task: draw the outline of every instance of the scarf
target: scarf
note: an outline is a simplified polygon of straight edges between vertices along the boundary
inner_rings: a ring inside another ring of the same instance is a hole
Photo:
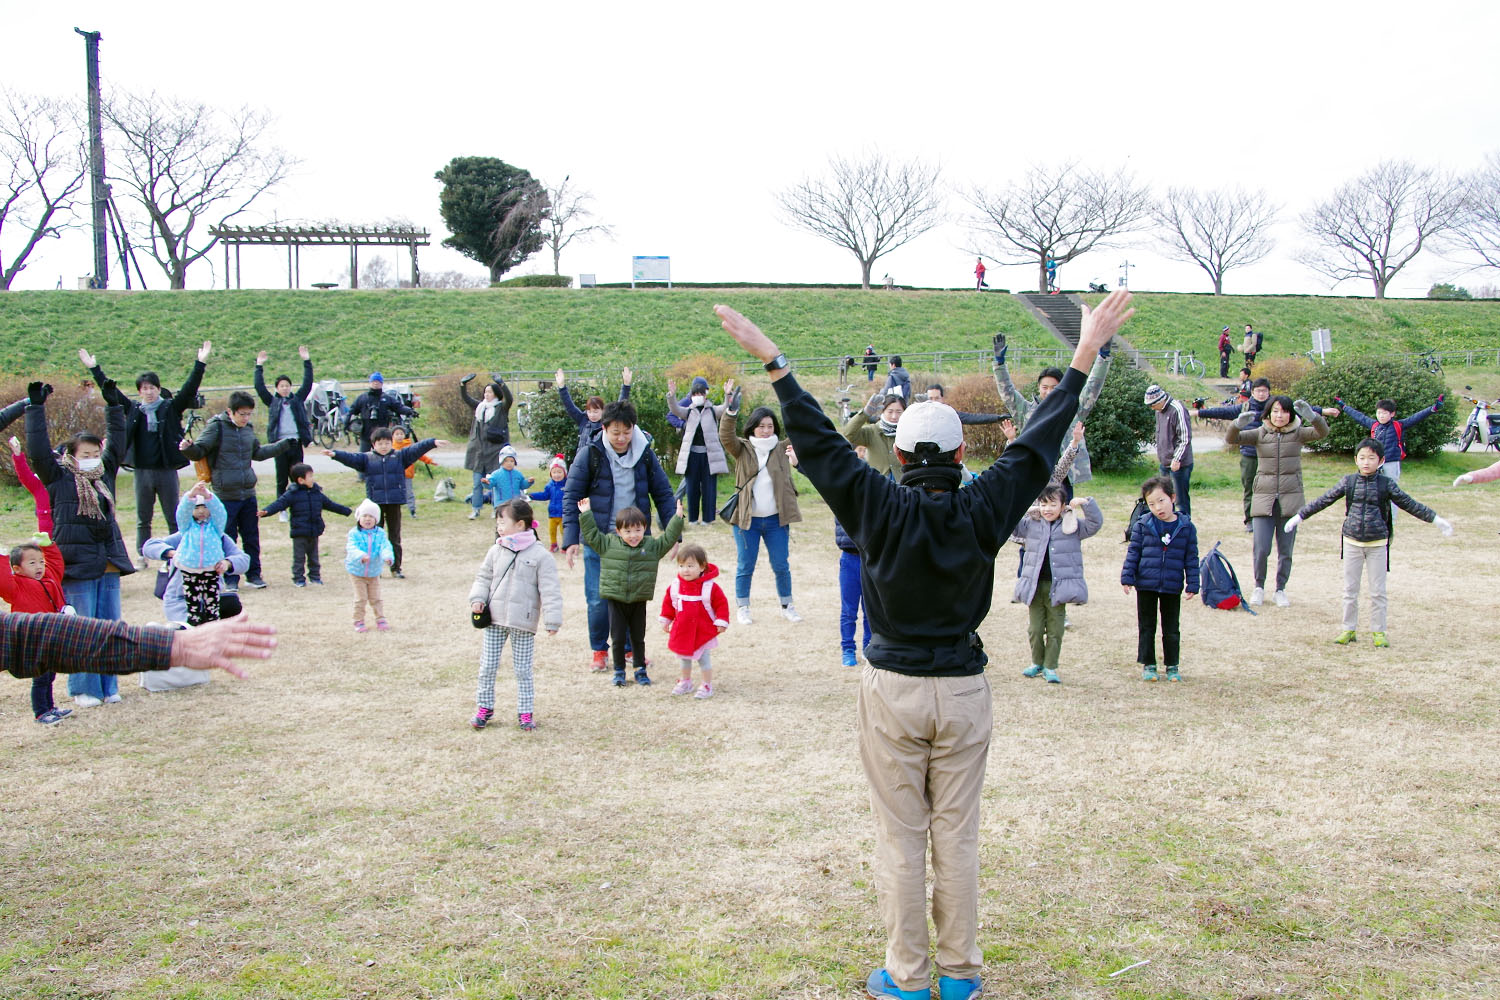
[[[487,423],[492,416],[496,408],[499,404],[499,399],[494,400],[482,400],[476,405],[474,413],[476,421],[482,424]]]
[[[501,546],[516,553],[523,551],[536,542],[537,538],[533,531],[527,530],[510,535],[500,536],[496,539]]]
[[[879,427],[882,434],[889,437],[893,437],[896,432],[896,424],[887,422],[882,416],[877,421]]]
[[[106,519],[98,500],[101,495],[108,501],[112,502],[113,498],[102,479],[105,472],[105,467],[102,461],[96,468],[89,470],[81,470],[72,454],[64,453],[59,464],[73,476],[76,486],[79,512],[82,517],[98,520]]]
[[[157,432],[159,428],[158,419],[158,410],[166,400],[160,396],[153,404],[142,403],[138,404],[142,412],[145,414],[147,430],[153,433]]]

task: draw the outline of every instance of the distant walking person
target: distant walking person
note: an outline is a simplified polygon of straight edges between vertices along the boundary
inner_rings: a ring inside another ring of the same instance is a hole
[[[1245,332],[1241,348],[1245,358],[1245,367],[1252,367],[1256,357],[1260,351],[1263,344],[1263,335],[1253,329],[1252,324],[1246,323]]]
[[[985,280],[986,267],[983,262],[982,258],[977,258],[974,272],[976,276],[976,291],[989,287]]]
[[[1220,361],[1220,378],[1227,378],[1230,359],[1233,349],[1228,326],[1224,326],[1221,331],[1218,342],[1218,349]]]
[[[868,345],[863,354],[863,364],[866,370],[867,376],[867,381],[873,381],[874,374],[878,365],[879,358],[872,344]]]
[[[1049,258],[1046,262],[1047,286],[1047,293],[1054,294],[1058,293],[1057,276],[1057,272],[1058,268],[1055,259]]]

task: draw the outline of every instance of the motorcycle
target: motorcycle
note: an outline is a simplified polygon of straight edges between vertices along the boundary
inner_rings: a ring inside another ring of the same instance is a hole
[[[1500,400],[1491,403],[1469,396],[1463,396],[1465,400],[1474,406],[1460,437],[1459,450],[1465,453],[1477,440],[1482,448],[1493,446],[1500,452],[1500,411]],[[1465,386],[1466,390],[1472,391],[1472,387]]]

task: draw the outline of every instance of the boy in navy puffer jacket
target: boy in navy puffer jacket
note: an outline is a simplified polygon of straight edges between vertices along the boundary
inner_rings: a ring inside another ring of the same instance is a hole
[[[393,578],[405,579],[402,569],[401,514],[406,498],[406,468],[435,447],[447,447],[448,440],[428,438],[398,450],[394,450],[392,431],[380,426],[369,435],[372,451],[353,453],[325,449],[323,454],[364,474],[367,498],[376,504],[380,512],[379,526],[385,529],[394,554],[391,566]]]
[[[1131,531],[1128,550],[1121,574],[1121,584],[1126,595],[1136,588],[1138,625],[1138,657],[1145,681],[1157,681],[1155,646],[1156,621],[1160,610],[1163,654],[1168,681],[1180,681],[1180,610],[1184,589],[1189,600],[1199,591],[1199,563],[1195,526],[1175,508],[1173,479],[1165,475],[1152,477],[1143,484],[1142,495],[1151,512],[1137,520]]]
[[[325,529],[322,513],[324,508],[344,516],[352,515],[352,510],[328,498],[316,483],[314,470],[307,463],[296,463],[287,472],[293,482],[285,493],[258,513],[263,518],[287,510],[290,515],[290,535],[293,545],[292,573],[294,585],[300,588],[305,587],[307,579],[321,586],[320,538]],[[304,564],[308,574],[304,579]]]
[[[549,483],[542,490],[528,494],[531,499],[548,500],[548,511],[550,551],[554,553],[559,551],[559,536],[562,529],[567,464],[563,455],[557,454],[548,465]]]

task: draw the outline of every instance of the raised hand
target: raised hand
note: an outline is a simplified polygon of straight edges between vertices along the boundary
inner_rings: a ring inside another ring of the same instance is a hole
[[[263,350],[258,352],[256,358],[256,364],[264,366],[268,359],[268,352]]]
[[[715,305],[714,310],[724,328],[746,352],[766,363],[773,360],[780,352],[776,345],[752,322],[728,305]]]
[[[628,367],[624,367],[621,372],[622,384],[628,386],[632,384],[632,370]]]
[[[206,363],[211,353],[212,346],[210,341],[205,340],[197,353],[197,360],[202,363]]]
[[[78,352],[78,357],[86,369],[91,369],[96,366],[97,362],[96,356],[90,353],[84,348],[80,348]]]
[[[477,377],[475,373],[469,373],[460,379],[460,385],[466,385]]]
[[[680,517],[685,516],[686,509],[684,501],[680,498],[677,500],[676,515]]]
[[[586,498],[580,498],[577,502],[577,508],[581,513],[585,513],[589,512],[591,505],[589,499],[585,497]]]
[[[1078,344],[1079,349],[1095,353],[1109,343],[1126,321],[1134,315],[1135,310],[1129,306],[1133,297],[1129,290],[1116,288],[1093,310],[1084,304]]]
[[[305,361],[310,360],[310,353],[309,348],[305,345],[303,345],[298,347],[298,352],[300,359]]]
[[[1072,441],[1076,444],[1080,444],[1084,441],[1085,431],[1084,424],[1080,421],[1075,424],[1072,433]]]
[[[667,383],[668,393],[671,398],[675,400],[677,397],[677,384],[675,379],[669,379]]]
[[[565,387],[565,374],[563,370],[559,368],[555,373],[554,379],[555,387],[559,389]]]
[[[13,455],[17,455],[18,456],[22,454],[22,448],[17,436],[11,436],[9,439],[9,444]]]

